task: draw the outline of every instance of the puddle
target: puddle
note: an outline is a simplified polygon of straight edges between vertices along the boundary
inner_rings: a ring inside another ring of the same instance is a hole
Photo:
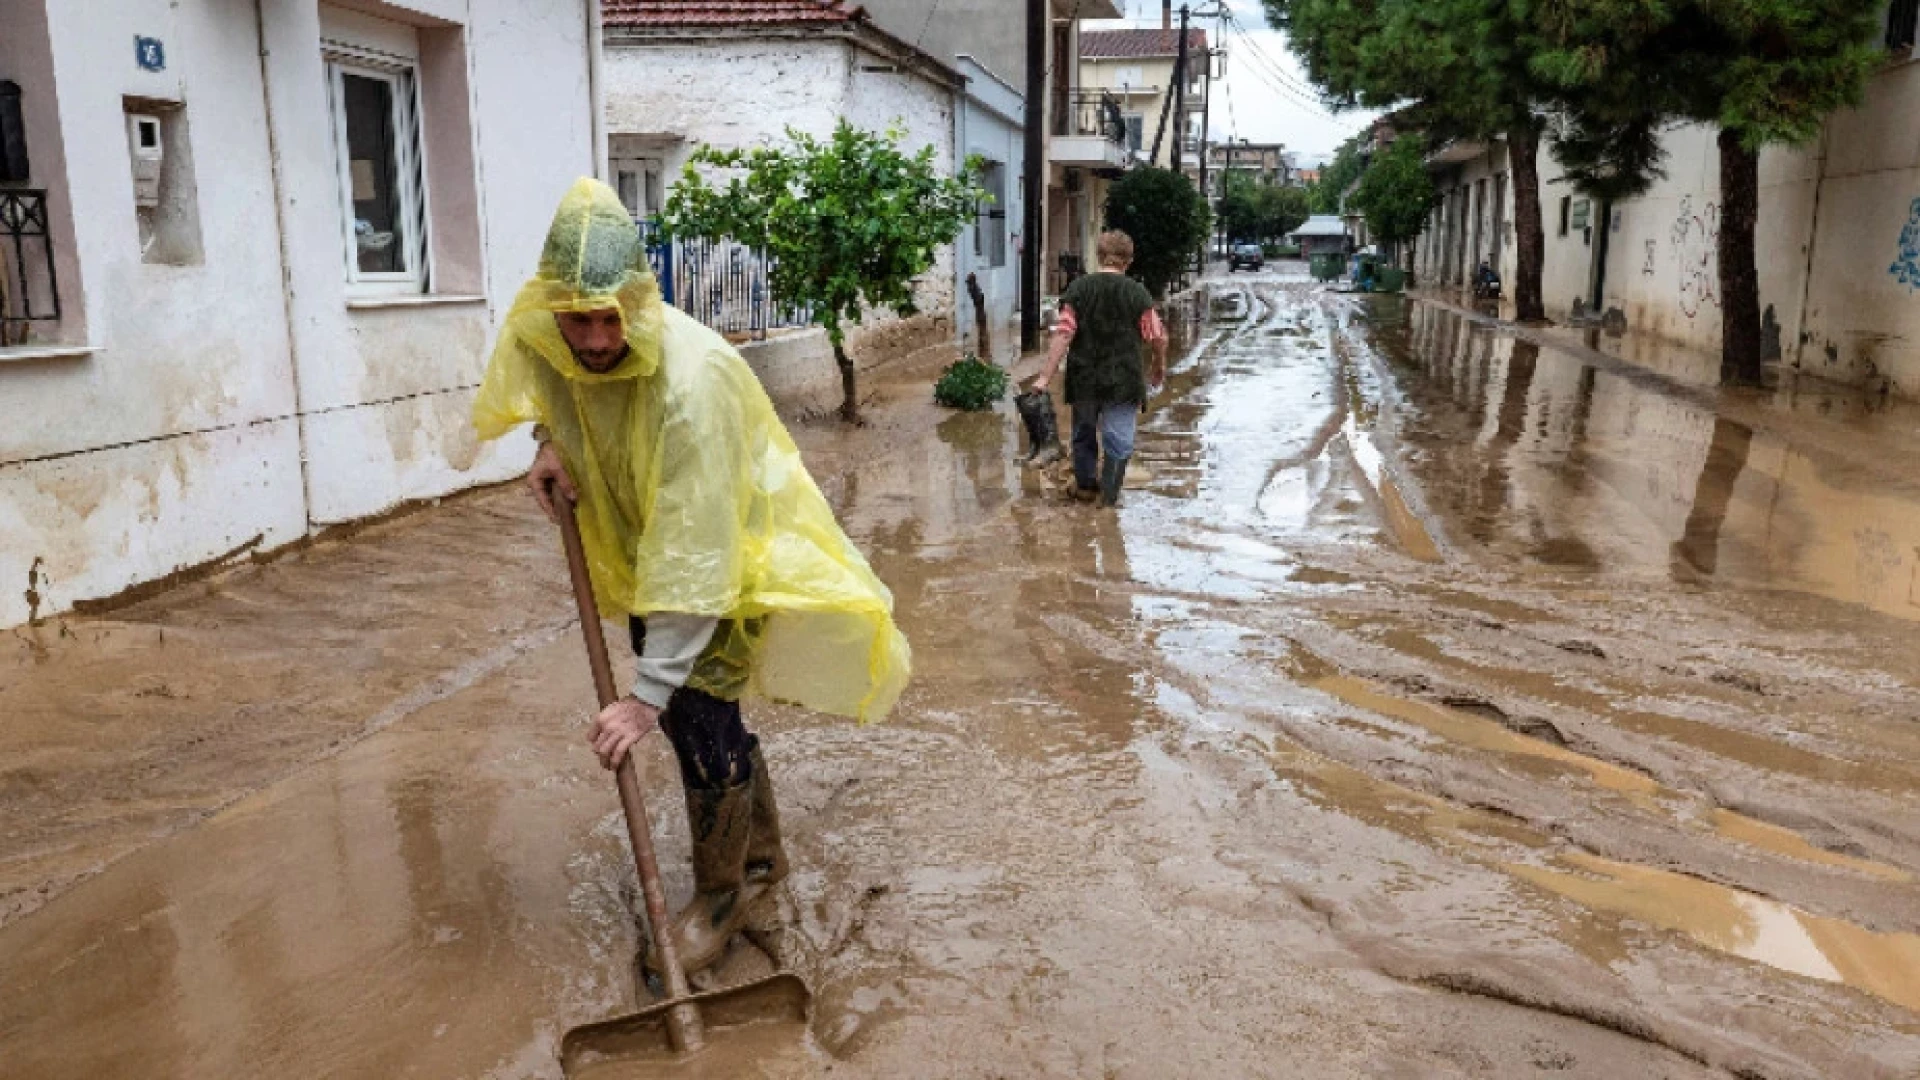
[[[1651,807],[1661,788],[1657,782],[1642,774],[1513,731],[1496,722],[1454,709],[1388,694],[1359,678],[1337,673],[1311,660],[1302,660],[1302,683],[1353,706],[1406,722],[1461,746],[1548,763],[1568,772],[1581,774],[1599,787],[1630,797],[1634,802]]]
[[[1846,921],[1812,914],[1746,892],[1680,874],[1578,852],[1553,853],[1551,840],[1517,823],[1442,800],[1344,766],[1281,740],[1269,754],[1280,775],[1296,779],[1326,808],[1368,824],[1441,846],[1453,855],[1491,867],[1593,910],[1624,917],[1682,934],[1699,945],[1796,975],[1844,984],[1920,1012],[1920,935],[1876,932]],[[1617,932],[1608,934],[1585,922],[1560,928],[1568,944],[1595,961],[1612,966],[1632,955],[1630,946]],[[1524,861],[1523,854],[1545,858],[1546,866]]]
[[[1371,340],[1387,358],[1406,395],[1396,434],[1410,449],[1407,459],[1433,514],[1489,550],[1558,565],[1674,574],[1681,581],[1708,579],[1837,601],[1906,620],[1920,620],[1920,486],[1907,474],[1874,472],[1874,462],[1919,453],[1920,405],[1878,406],[1863,423],[1848,418],[1848,457],[1837,453],[1835,439],[1813,423],[1829,413],[1859,412],[1858,396],[1829,388],[1811,408],[1785,390],[1766,400],[1767,432],[1713,411],[1702,391],[1680,392],[1646,376],[1597,368],[1571,353],[1537,347],[1427,304],[1412,304],[1403,319],[1383,315],[1369,321]]]
[[[1557,869],[1511,863],[1503,866],[1509,873],[1591,908],[1611,912],[1684,934],[1701,945],[1802,976],[1849,985],[1920,1013],[1920,935],[1876,932],[1845,922],[1812,914],[1744,892],[1667,871],[1576,853],[1556,858]]]

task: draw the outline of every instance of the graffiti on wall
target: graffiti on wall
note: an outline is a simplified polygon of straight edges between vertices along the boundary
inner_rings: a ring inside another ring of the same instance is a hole
[[[1719,227],[1718,205],[1709,201],[1696,213],[1690,196],[1683,197],[1670,234],[1679,269],[1679,301],[1681,309],[1688,318],[1693,318],[1708,303],[1718,306],[1717,248]]]
[[[1900,232],[1895,260],[1889,268],[1889,273],[1898,281],[1908,286],[1910,291],[1920,287],[1920,197],[1912,201],[1908,220]]]
[[[1657,247],[1657,239],[1647,239],[1644,245],[1645,255],[1641,272],[1645,276],[1652,276],[1655,272],[1655,259]]]

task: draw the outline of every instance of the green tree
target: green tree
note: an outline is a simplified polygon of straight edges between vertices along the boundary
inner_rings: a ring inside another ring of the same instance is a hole
[[[1424,141],[1419,135],[1405,134],[1396,139],[1386,150],[1376,153],[1363,174],[1350,202],[1364,214],[1369,231],[1381,240],[1396,243],[1407,241],[1419,235],[1434,204],[1435,190],[1425,167]]]
[[[1259,237],[1260,212],[1258,186],[1252,177],[1243,172],[1227,170],[1222,178],[1222,194],[1217,204],[1217,218],[1229,241]]]
[[[1262,185],[1255,193],[1255,205],[1257,213],[1256,235],[1263,240],[1273,240],[1283,238],[1301,226],[1310,215],[1309,193],[1303,188],[1274,185]]]
[[[1358,135],[1341,144],[1333,159],[1321,168],[1319,177],[1309,189],[1310,213],[1323,215],[1338,214],[1342,210],[1341,201],[1347,188],[1359,177],[1365,166],[1362,150],[1363,141]]]
[[[1338,105],[1387,107],[1413,102],[1398,113],[1405,126],[1421,128],[1434,140],[1505,138],[1513,182],[1517,264],[1514,291],[1517,318],[1524,322],[1545,321],[1542,281],[1545,247],[1537,156],[1548,111],[1589,90],[1591,73],[1570,67],[1554,72],[1543,70],[1538,60],[1553,47],[1539,13],[1551,4],[1577,10],[1589,0],[1381,0],[1363,4],[1340,0],[1263,0],[1273,23],[1286,30],[1311,79]],[[1599,0],[1603,3],[1656,5],[1660,0]]]
[[[1658,169],[1660,152],[1651,132],[1676,119],[1717,125],[1721,198],[1717,263],[1722,312],[1722,377],[1726,381],[1756,385],[1761,379],[1761,310],[1755,249],[1759,153],[1767,145],[1802,145],[1816,137],[1830,112],[1858,102],[1883,56],[1874,43],[1882,3],[1875,0],[1626,0],[1555,0],[1541,5],[1539,21],[1550,45],[1536,66],[1562,84],[1612,88],[1611,94],[1579,94],[1568,114],[1569,146],[1583,174],[1629,191]]]
[[[1135,259],[1130,273],[1158,299],[1163,299],[1168,286],[1189,266],[1210,232],[1210,214],[1205,199],[1183,174],[1157,166],[1133,169],[1110,188],[1105,210],[1106,226],[1126,232],[1135,243]]]
[[[772,259],[769,288],[781,302],[809,306],[815,321],[826,330],[842,378],[842,418],[852,423],[859,420],[854,364],[845,349],[845,332],[870,309],[888,308],[905,317],[915,313],[914,281],[933,267],[938,250],[955,239],[974,215],[982,193],[971,180],[940,174],[930,146],[912,155],[902,149],[903,131],[873,132],[856,128],[843,120],[825,140],[788,128],[787,145],[731,150],[700,146],[670,194],[663,221],[669,235],[731,240],[766,252]],[[710,181],[702,169],[726,172],[724,182]]]

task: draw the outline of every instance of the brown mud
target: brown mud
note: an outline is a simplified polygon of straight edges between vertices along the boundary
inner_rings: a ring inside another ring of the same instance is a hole
[[[865,429],[796,425],[812,470],[896,597],[917,674],[892,723],[864,729],[767,705],[751,709],[776,774],[794,863],[781,950],[817,993],[810,1043],[768,1048],[748,1072],[696,1060],[677,1075],[1244,1077],[1911,1077],[1920,1074],[1920,592],[1920,490],[1905,474],[1916,429],[1880,417],[1868,432],[1789,400],[1715,395],[1406,300],[1346,297],[1273,275],[1222,281],[1142,426],[1139,485],[1116,514],[1065,503],[1047,479],[1020,469],[1013,411],[953,416],[932,407],[920,368],[873,378]],[[521,494],[507,490],[449,504],[102,615],[13,631],[0,668],[0,1071],[25,1076],[557,1076],[560,1032],[632,1008],[636,898],[610,786],[579,737],[591,696],[554,535]],[[663,745],[645,749],[671,897],[687,891],[685,831]],[[749,975],[767,961],[742,947],[726,970]]]

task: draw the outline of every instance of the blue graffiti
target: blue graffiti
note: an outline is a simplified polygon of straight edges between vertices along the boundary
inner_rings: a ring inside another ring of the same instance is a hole
[[[1910,291],[1920,287],[1920,198],[1915,198],[1910,205],[1910,217],[1900,233],[1897,255],[1888,272],[1898,281],[1908,286]]]

